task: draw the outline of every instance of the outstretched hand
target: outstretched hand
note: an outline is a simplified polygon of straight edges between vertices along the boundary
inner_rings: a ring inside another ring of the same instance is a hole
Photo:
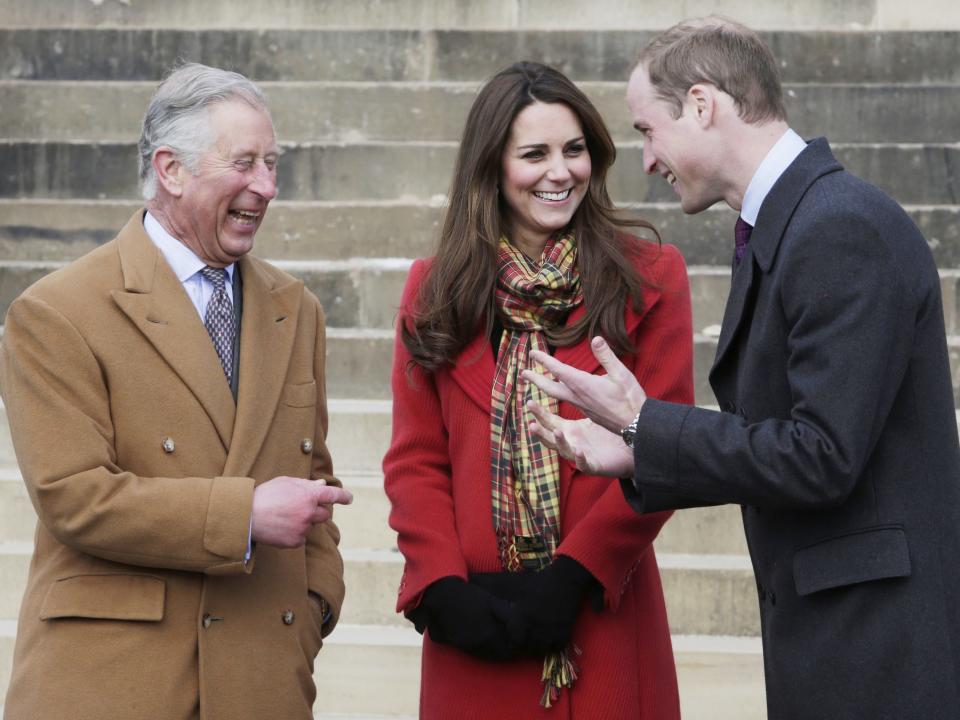
[[[528,370],[522,371],[522,377],[556,399],[568,402],[579,408],[587,418],[610,431],[616,433],[631,423],[639,412],[646,399],[646,394],[632,373],[615,355],[604,339],[598,336],[591,341],[591,348],[598,361],[606,371],[607,375],[594,375],[569,366],[540,351],[531,351],[531,358],[545,367],[557,380],[551,380],[541,374]],[[583,426],[584,432],[588,432],[596,439],[592,431]]]
[[[526,408],[537,418],[529,423],[530,431],[544,443],[557,451],[561,456],[575,464],[579,470],[588,474],[615,477],[632,477],[634,470],[634,460],[633,451],[625,443],[619,434],[612,433],[589,419],[569,420],[556,415],[537,403],[529,401]]]

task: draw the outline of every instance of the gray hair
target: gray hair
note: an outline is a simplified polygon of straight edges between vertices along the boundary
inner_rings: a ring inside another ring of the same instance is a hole
[[[144,116],[138,148],[139,175],[142,195],[145,200],[154,199],[157,187],[157,178],[152,163],[152,156],[157,149],[163,146],[170,147],[190,172],[197,173],[201,156],[216,140],[209,122],[208,109],[213,104],[230,100],[239,99],[268,113],[265,96],[258,86],[241,74],[196,63],[189,63],[176,68],[160,85],[154,94]]]

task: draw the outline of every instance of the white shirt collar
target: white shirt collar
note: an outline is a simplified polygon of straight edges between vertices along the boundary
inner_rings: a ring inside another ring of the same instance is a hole
[[[763,202],[778,179],[796,158],[806,147],[806,142],[789,127],[767,154],[756,171],[744,195],[740,216],[752,226],[756,225],[758,215]]]
[[[203,269],[206,265],[191,249],[168,233],[155,217],[148,211],[145,215],[143,223],[145,231],[153,242],[159,249],[181,283],[187,280]],[[231,282],[233,277],[234,263],[225,267]]]

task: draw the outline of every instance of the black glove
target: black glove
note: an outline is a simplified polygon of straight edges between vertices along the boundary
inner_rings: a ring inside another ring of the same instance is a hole
[[[523,645],[523,654],[540,655],[564,649],[569,644],[576,618],[585,595],[589,594],[594,609],[600,611],[603,600],[602,587],[584,567],[570,557],[557,555],[551,564],[539,571],[488,573],[470,574],[471,582],[506,600],[515,602],[527,622],[526,641]]]
[[[420,633],[428,629],[432,640],[453,646],[476,657],[487,660],[505,660],[514,658],[524,643],[527,624],[515,604],[493,595],[486,590],[451,575],[436,581],[425,590],[420,605],[406,614]]]

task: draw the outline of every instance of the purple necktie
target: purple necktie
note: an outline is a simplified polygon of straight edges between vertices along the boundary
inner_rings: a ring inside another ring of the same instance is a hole
[[[745,221],[739,216],[735,226],[735,261],[738,265],[745,254],[753,228],[754,227]]]

